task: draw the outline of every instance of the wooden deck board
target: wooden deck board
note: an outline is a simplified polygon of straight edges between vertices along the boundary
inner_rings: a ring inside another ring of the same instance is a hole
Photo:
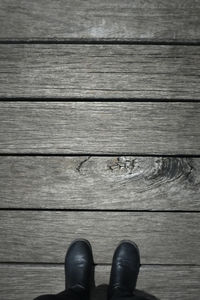
[[[73,98],[106,99],[167,99],[172,100],[177,99],[200,100],[200,46],[191,46],[137,45],[82,45],[60,44],[1,44],[0,47],[0,98],[30,97],[35,98],[60,98],[69,99]]]
[[[36,265],[15,265],[1,264],[0,269],[4,276],[0,276],[0,287],[1,285],[0,295],[1,299],[18,300],[31,300],[35,297],[41,294],[53,293],[57,293],[64,290],[64,268],[60,266],[44,265],[46,266]],[[157,299],[168,300],[185,300],[198,299],[199,293],[199,285],[200,267],[190,266],[142,266],[140,270],[138,281],[137,288],[155,296]],[[99,285],[108,284],[110,273],[110,266],[97,266],[95,269],[95,276],[97,289],[92,293],[93,295],[92,299],[104,299],[106,295],[106,288],[105,286],[103,294]]]
[[[124,154],[158,154],[177,155],[181,154],[200,155],[200,102],[183,103],[137,102],[22,102],[0,102],[0,153],[49,153],[70,154],[74,153],[99,154],[113,154],[117,153]]]
[[[200,42],[199,34],[200,26],[200,22],[199,18],[200,12],[200,5],[198,1],[193,0],[177,1],[158,1],[153,0],[147,1],[138,1],[127,0],[123,1],[117,0],[103,1],[93,0],[88,1],[76,0],[65,1],[61,0],[54,1],[48,0],[37,0],[33,1],[20,0],[20,2],[16,0],[0,0],[0,23],[2,24],[0,28],[0,40],[50,40],[57,41],[61,40],[74,41],[80,40],[83,42],[89,40],[96,41],[107,40],[134,41],[187,42]]]
[[[79,237],[89,239],[93,246],[95,263],[111,263],[112,254],[116,245],[121,240],[126,239],[135,240],[141,250],[142,263],[149,264],[199,264],[200,244],[199,238],[200,214],[196,213],[134,212],[109,212],[51,211],[0,211],[0,262],[19,262],[58,263],[63,262],[63,258],[66,250],[70,242],[74,239]]]
[[[0,159],[0,208],[67,209],[87,209],[146,210],[181,210],[190,211],[200,210],[199,194],[200,192],[200,158],[172,157],[146,157],[124,156],[103,157],[75,156],[70,157],[60,156],[27,156],[23,157],[11,156],[2,156]]]
[[[0,239],[0,299],[13,300],[31,300],[39,294],[59,292],[64,288],[63,263],[66,249],[75,237],[88,238],[92,244],[96,266],[96,284],[108,283],[110,266],[114,249],[120,240],[128,238],[135,241],[140,247],[142,266],[137,287],[163,300],[190,300],[199,298],[200,255],[199,222],[200,158],[186,156],[200,156],[200,34],[200,4],[197,0],[173,1],[89,0],[58,1],[42,0],[29,1],[23,0],[0,1]],[[101,300],[107,296],[100,291],[92,298]]]

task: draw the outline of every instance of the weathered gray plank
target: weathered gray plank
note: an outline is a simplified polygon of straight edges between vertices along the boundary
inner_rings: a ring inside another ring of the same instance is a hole
[[[126,98],[130,99],[134,98],[177,99],[200,99],[200,46],[170,46],[148,45],[79,45],[53,44],[47,45],[25,44],[0,45],[0,71],[1,75],[0,80],[0,97],[32,97],[75,98],[85,97],[93,99],[96,98],[118,98],[122,99]]]
[[[142,263],[155,264],[198,264],[200,255],[200,239],[199,241],[200,214],[196,213],[134,212],[113,212],[49,211],[0,211],[0,261],[3,262],[62,262],[67,248],[69,244],[74,238],[83,237],[89,239],[93,245],[94,253],[94,258],[96,263],[110,263],[115,246],[121,239],[131,239],[136,241],[141,249]]]
[[[56,1],[44,0],[38,0],[32,1],[20,0],[0,0],[0,38],[4,40],[11,39],[25,39],[32,40],[55,39],[78,40],[76,39],[107,40],[114,39],[138,41],[190,41],[199,41],[200,21],[199,22],[200,8],[199,1],[192,0],[180,1],[163,1],[156,0],[145,1],[135,0],[137,1],[127,0],[123,1],[117,0],[103,1],[93,0],[88,1],[74,0],[68,1],[60,0]]]
[[[126,154],[130,153],[147,154],[200,154],[200,102],[181,103],[139,102],[14,102],[6,102],[0,102],[0,153],[18,153],[69,153],[115,153]]]
[[[52,266],[48,265],[44,266],[38,265],[15,265],[1,264],[0,266],[2,275],[0,278],[0,295],[1,299],[18,300],[31,300],[35,297],[41,294],[52,293],[57,293],[64,290],[64,268],[61,266]],[[137,288],[157,297],[157,299],[168,300],[185,300],[198,299],[199,293],[199,286],[200,268],[192,266],[142,266],[140,270],[138,281]],[[92,295],[93,295],[92,299],[105,299],[106,293],[106,285],[101,289],[99,285],[108,284],[110,273],[110,266],[97,266],[95,269],[95,276],[97,289],[93,291]]]
[[[200,195],[200,158],[154,157],[117,156],[111,157],[91,157],[87,156],[57,157],[46,157],[42,156],[26,157],[4,156],[0,158],[0,208],[32,208],[89,209],[109,209],[160,210],[200,210],[199,193]]]

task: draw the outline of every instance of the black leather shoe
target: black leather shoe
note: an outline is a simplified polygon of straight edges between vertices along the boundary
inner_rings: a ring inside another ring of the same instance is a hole
[[[65,259],[65,280],[66,290],[71,290],[89,295],[90,295],[90,289],[93,284],[94,286],[94,264],[92,250],[90,243],[84,239],[77,239],[72,242],[68,249]]]
[[[135,289],[140,267],[140,256],[138,246],[134,242],[126,240],[122,240],[119,244],[114,253],[111,270],[110,279],[108,290],[107,299],[111,299],[114,294],[118,294],[126,296],[132,295]]]

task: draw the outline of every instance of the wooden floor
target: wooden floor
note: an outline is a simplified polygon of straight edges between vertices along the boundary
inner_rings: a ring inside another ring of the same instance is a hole
[[[58,0],[12,1],[0,0],[0,300],[31,300],[38,295],[46,293],[56,293],[64,289],[63,261],[69,243],[74,239],[80,237],[89,239],[92,244],[96,266],[96,285],[108,284],[113,251],[121,239],[133,239],[140,248],[142,265],[137,286],[139,290],[150,294],[149,299],[176,300],[199,300],[200,255],[200,102],[200,2],[195,0],[175,1],[103,0]],[[93,295],[93,299],[105,299],[100,291]]]

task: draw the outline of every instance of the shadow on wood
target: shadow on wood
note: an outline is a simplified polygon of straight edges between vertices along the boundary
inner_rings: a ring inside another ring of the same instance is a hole
[[[100,300],[107,299],[107,289],[108,285],[104,284],[102,284],[93,289],[92,292],[91,299],[94,300]],[[161,300],[157,298],[156,297],[145,292],[140,290],[136,290],[135,295],[137,300]]]
[[[155,296],[148,293],[144,291],[138,290],[136,290],[135,294],[138,298],[138,300],[140,299],[143,300],[143,299],[150,300],[160,300],[159,298],[155,297]]]

